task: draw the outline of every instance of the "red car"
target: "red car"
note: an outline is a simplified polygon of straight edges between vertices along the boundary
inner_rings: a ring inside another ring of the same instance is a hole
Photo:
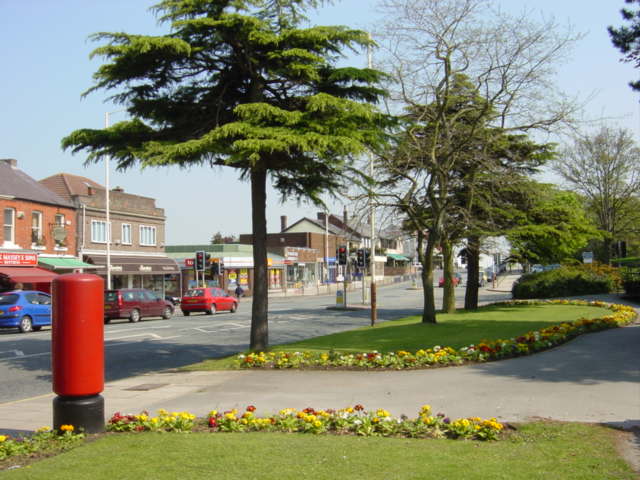
[[[171,318],[174,308],[172,304],[151,291],[143,289],[119,289],[117,290],[110,290],[105,292],[104,319],[105,323],[109,323],[113,319],[128,318],[130,322],[138,322],[141,318],[148,317],[161,317],[165,319]]]
[[[454,287],[459,285],[460,284],[462,280],[462,275],[457,272],[453,274],[453,279],[452,279]],[[444,287],[444,283],[445,283],[444,277],[440,277],[439,282],[439,287]]]
[[[180,307],[185,316],[189,315],[193,312],[203,312],[207,314],[213,314],[217,311],[229,311],[232,313],[236,312],[238,305],[237,299],[230,295],[220,288],[212,287],[192,288],[186,292],[181,301]]]

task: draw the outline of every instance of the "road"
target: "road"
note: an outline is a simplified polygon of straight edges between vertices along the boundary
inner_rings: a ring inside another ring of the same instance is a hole
[[[184,318],[178,309],[170,320],[146,319],[138,323],[129,323],[125,320],[113,322],[105,326],[105,381],[113,381],[149,372],[188,365],[208,358],[225,356],[248,349],[251,311],[251,298],[243,299],[237,313],[220,312],[214,315],[196,314]],[[14,330],[0,330],[0,403],[51,393],[51,329],[45,328],[39,332],[21,334]],[[269,334],[271,346],[370,325],[370,310],[343,311],[329,310],[325,307],[335,305],[335,296],[269,298]],[[422,291],[409,289],[408,283],[378,288],[378,320],[382,322],[422,312]],[[488,302],[509,298],[510,294],[480,290],[480,302]],[[463,301],[464,286],[455,289],[459,304]],[[351,294],[350,304],[357,305],[358,295]],[[442,289],[436,289],[436,297],[439,304]]]

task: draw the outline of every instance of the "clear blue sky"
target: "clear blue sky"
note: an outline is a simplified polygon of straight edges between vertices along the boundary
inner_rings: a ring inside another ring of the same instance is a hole
[[[107,95],[101,91],[81,100],[81,93],[92,85],[92,74],[100,64],[100,59],[89,60],[89,53],[98,45],[86,40],[90,34],[101,31],[137,33],[158,33],[155,19],[147,8],[157,2],[150,0],[0,0],[0,57],[2,68],[0,84],[0,158],[16,158],[20,168],[37,180],[62,171],[84,176],[104,184],[104,169],[103,165],[83,166],[84,156],[61,152],[60,139],[77,128],[103,128],[105,112],[120,108],[104,102]],[[571,61],[558,67],[558,83],[565,92],[580,94],[584,97],[596,94],[587,107],[591,117],[618,117],[613,123],[640,133],[639,98],[626,84],[640,74],[630,66],[619,62],[619,52],[612,47],[606,31],[607,25],[621,25],[620,9],[624,0],[500,0],[506,10],[519,10],[526,7],[536,14],[552,15],[562,23],[569,22],[587,35],[575,50]],[[250,186],[239,181],[232,169],[213,170],[202,168],[183,170],[176,168],[163,168],[111,173],[111,186],[121,185],[127,192],[156,198],[157,206],[164,208],[167,216],[167,244],[206,243],[217,230],[227,234],[250,233]],[[375,21],[374,0],[338,0],[333,7],[327,7],[314,16],[314,22],[321,24],[343,24],[365,29]],[[268,231],[279,230],[281,214],[286,214],[291,222],[303,216],[315,216],[316,209],[307,205],[298,206],[294,203],[279,204],[277,194],[271,191],[268,200]],[[364,66],[366,58],[352,60],[354,65]],[[122,119],[121,113],[112,115],[112,123]],[[336,204],[334,213],[341,213],[342,206]]]

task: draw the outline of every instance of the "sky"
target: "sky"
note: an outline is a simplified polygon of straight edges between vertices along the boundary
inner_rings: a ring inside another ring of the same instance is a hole
[[[91,34],[102,31],[153,34],[162,33],[148,7],[155,4],[154,0],[0,0],[0,158],[17,158],[19,168],[37,180],[62,172],[88,177],[101,184],[105,183],[105,163],[84,167],[84,154],[73,154],[61,150],[60,140],[77,128],[104,128],[105,114],[123,108],[105,101],[109,94],[100,91],[81,99],[81,94],[92,85],[92,76],[101,63],[101,58],[89,59],[90,52],[100,44],[87,40]],[[622,25],[620,10],[624,0],[497,0],[506,11],[518,12],[525,8],[534,16],[553,16],[560,24],[570,24],[585,35],[574,50],[569,60],[557,66],[557,83],[563,91],[589,100],[585,110],[588,118],[608,118],[608,124],[629,129],[637,137],[640,132],[640,109],[638,94],[631,91],[627,82],[638,78],[639,71],[620,61],[620,54],[611,44],[605,27]],[[125,172],[110,171],[110,186],[121,186],[129,193],[155,198],[157,206],[166,210],[166,245],[208,243],[215,232],[234,235],[251,232],[250,184],[240,181],[233,168],[213,169],[201,167],[184,170],[174,167],[141,170],[136,167]],[[363,29],[372,28],[377,18],[374,0],[336,0],[334,4],[313,14],[312,23],[328,25],[346,25]],[[287,215],[289,224],[305,216],[315,218],[318,208],[307,204],[281,203],[278,193],[270,189],[267,201],[267,227],[269,232],[280,231],[280,215]],[[365,54],[349,58],[352,66],[365,67],[367,59]],[[342,215],[343,203],[331,202],[332,213]],[[124,112],[110,114],[111,123],[126,119]],[[540,178],[550,182],[556,179],[548,172]]]

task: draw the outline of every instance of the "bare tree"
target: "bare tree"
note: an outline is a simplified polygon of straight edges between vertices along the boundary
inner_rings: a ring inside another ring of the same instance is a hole
[[[489,0],[382,0],[378,3],[385,17],[377,38],[381,39],[387,53],[381,65],[396,81],[390,87],[391,99],[406,112],[407,124],[394,152],[379,159],[382,168],[388,172],[385,195],[388,203],[393,204],[408,218],[407,224],[422,234],[423,251],[418,254],[423,265],[424,307],[423,322],[436,322],[433,300],[432,256],[436,247],[443,248],[445,280],[443,310],[450,311],[456,307],[453,289],[452,245],[461,235],[473,209],[474,195],[467,197],[465,206],[453,200],[455,190],[464,181],[468,187],[491,168],[486,150],[491,148],[494,137],[484,138],[488,132],[523,134],[533,130],[552,131],[568,124],[578,108],[576,100],[565,97],[554,85],[554,69],[579,37],[568,27],[563,29],[552,19],[531,20],[530,11],[514,17],[497,10]],[[471,170],[479,175],[464,175]]]
[[[622,239],[625,234],[637,233],[640,228],[638,224],[638,212],[629,207],[640,199],[640,151],[629,130],[603,126],[596,132],[576,136],[572,146],[565,148],[561,157],[554,164],[554,170],[573,188],[580,194],[585,197],[597,220],[598,228],[607,233],[604,239],[602,262],[610,263],[613,241]]]

